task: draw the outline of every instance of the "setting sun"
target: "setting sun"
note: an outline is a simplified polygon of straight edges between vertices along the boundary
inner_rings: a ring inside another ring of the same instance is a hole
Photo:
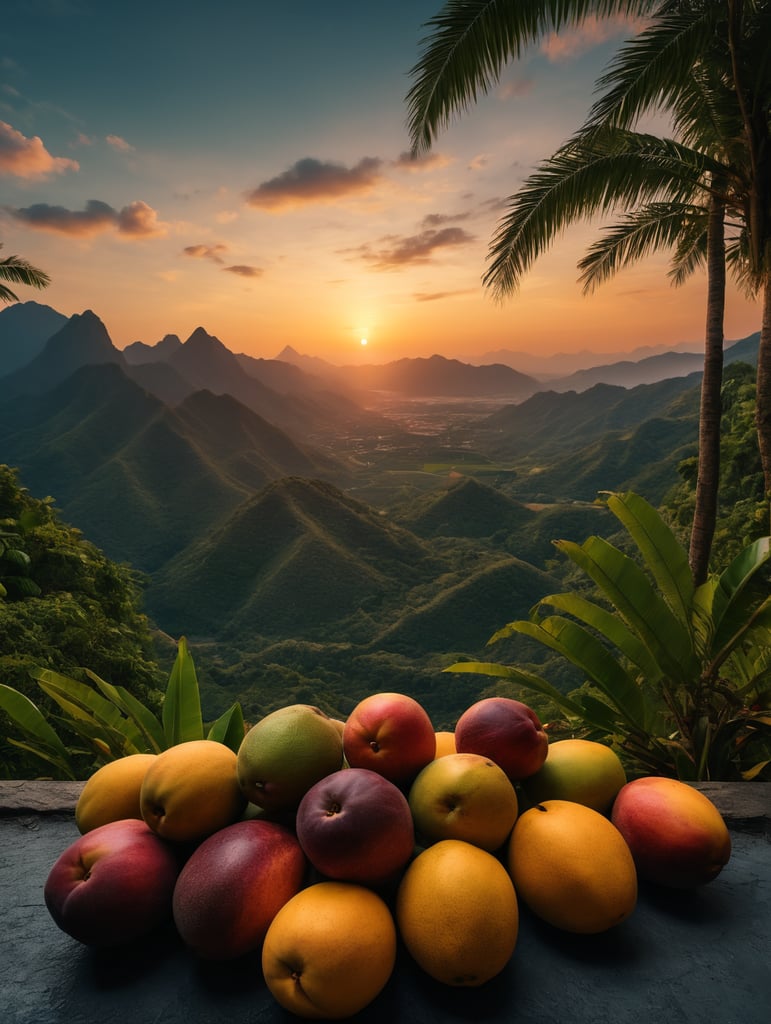
[[[368,339],[366,338],[361,338],[360,342],[361,346],[366,346],[368,343]]]

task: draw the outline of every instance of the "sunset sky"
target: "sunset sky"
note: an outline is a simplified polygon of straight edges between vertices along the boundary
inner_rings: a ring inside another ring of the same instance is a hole
[[[584,349],[613,353],[650,345],[701,347],[704,321],[704,280],[701,275],[681,290],[669,286],[666,255],[647,261],[585,298],[577,282],[576,263],[599,226],[576,226],[528,275],[518,296],[500,305],[481,286],[488,246],[507,195],[579,125],[591,104],[594,81],[630,27],[605,23],[545,40],[505,71],[499,87],[443,133],[428,158],[409,160],[405,97],[427,20],[441,8],[439,0],[298,2],[138,0],[3,0],[0,45],[0,236],[2,255],[20,254],[50,274],[53,284],[43,291],[18,288],[20,298],[44,302],[67,316],[93,309],[119,348],[139,339],[151,344],[172,332],[185,339],[200,325],[235,351],[273,358],[285,345],[340,363],[442,354],[463,359],[502,348],[546,354]],[[735,340],[759,329],[760,307],[731,291],[725,337]]]

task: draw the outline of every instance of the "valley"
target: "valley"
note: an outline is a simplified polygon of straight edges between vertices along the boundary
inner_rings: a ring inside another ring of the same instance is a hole
[[[21,484],[40,499],[50,494],[62,518],[115,561],[128,564],[143,577],[144,609],[155,627],[159,661],[170,666],[178,636],[186,635],[197,664],[205,715],[213,719],[237,698],[249,720],[292,701],[314,703],[342,719],[365,694],[379,690],[406,692],[422,702],[439,728],[451,728],[460,710],[490,687],[475,677],[442,674],[442,668],[463,657],[542,665],[545,651],[522,639],[487,646],[493,632],[514,618],[524,618],[537,600],[564,587],[564,568],[551,542],[610,531],[609,516],[596,498],[602,490],[636,490],[657,505],[681,480],[677,467],[696,451],[699,373],[629,386],[599,381],[582,391],[540,387],[535,378],[435,358],[348,373],[314,363],[314,373],[290,361],[240,358],[200,327],[186,342],[166,336],[160,344],[117,351],[98,317],[90,311],[66,320],[50,335],[52,316],[28,309],[27,362],[21,358],[19,311],[0,312],[0,461],[18,470]],[[562,690],[581,682],[565,665],[549,665],[550,678]],[[14,312],[13,347],[2,333],[8,312]],[[737,365],[753,347],[750,339],[737,343]],[[15,367],[2,376],[3,352],[13,352]]]

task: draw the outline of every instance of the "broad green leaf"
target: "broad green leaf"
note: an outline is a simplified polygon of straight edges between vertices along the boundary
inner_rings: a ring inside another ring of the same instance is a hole
[[[0,684],[0,706],[14,723],[39,746],[34,749],[47,752],[38,754],[50,761],[54,757],[59,767],[67,766],[68,777],[74,778],[70,763],[69,753],[66,746],[40,710],[27,696],[4,684]]]
[[[617,731],[619,723],[618,716],[611,707],[591,694],[580,694],[580,701],[586,720],[596,723],[602,723],[605,732],[612,733]]]
[[[109,730],[123,737],[125,743],[134,751],[142,750],[142,735],[134,722],[124,717],[119,709],[114,704],[88,685],[67,677],[61,676],[49,670],[35,670],[31,673],[37,678],[38,684],[62,709],[74,721],[90,720],[102,727],[105,731]]]
[[[15,747],[28,753],[34,756],[55,768],[59,775],[76,782],[76,774],[73,769],[69,758],[65,760],[53,751],[41,746],[36,746],[31,742],[27,742],[10,737],[8,737],[8,742]]]
[[[649,683],[657,680],[661,674],[661,668],[638,636],[629,630],[619,616],[577,594],[566,593],[543,598],[539,603],[538,607],[546,605],[573,616],[599,632],[633,664],[639,669]]]
[[[165,748],[165,741],[162,726],[153,712],[123,687],[117,687],[102,680],[93,672],[86,670],[89,677],[102,692],[109,699],[129,718],[133,721],[144,738],[147,752],[158,753]]]
[[[640,551],[646,568],[651,572],[662,595],[672,611],[684,627],[689,628],[694,588],[687,552],[653,506],[637,494],[629,492],[624,494],[610,494],[607,499],[607,506],[625,527]]]
[[[600,537],[590,537],[581,545],[566,541],[559,541],[555,544],[595,582],[632,631],[636,633],[658,663],[664,675],[687,682],[698,677],[699,666],[694,654],[691,635],[656,591],[648,577],[635,561]]]
[[[243,739],[245,730],[243,714],[240,703],[236,702],[212,724],[207,735],[208,739],[218,741],[229,747],[237,753]]]
[[[643,696],[637,684],[607,647],[585,628],[561,616],[549,616],[537,621],[526,620],[519,623],[518,631],[534,639],[560,654],[581,670],[609,699],[626,722],[634,728],[644,730],[646,726],[646,716]]]
[[[737,600],[725,612],[719,629],[714,641],[715,653],[709,668],[715,670],[725,663],[740,644],[751,643],[757,647],[761,657],[771,644],[771,595],[752,611],[745,607],[743,601]]]
[[[712,604],[712,615],[716,628],[719,632],[724,617],[755,573],[767,562],[771,553],[769,537],[762,537],[743,549],[723,572],[718,576]]]
[[[162,711],[162,719],[166,746],[172,746],[185,741],[202,739],[204,735],[200,701],[200,694],[193,659],[188,650],[186,639],[183,637],[179,639],[176,659],[171,671]]]
[[[479,674],[504,679],[536,693],[549,698],[568,715],[583,721],[583,711],[580,705],[566,696],[546,680],[539,676],[517,667],[486,662],[469,662],[456,663],[443,669],[444,672]]]

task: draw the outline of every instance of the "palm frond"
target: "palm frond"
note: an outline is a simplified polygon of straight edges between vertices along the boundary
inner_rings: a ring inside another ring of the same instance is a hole
[[[578,220],[608,213],[619,207],[627,208],[666,197],[672,203],[692,202],[701,187],[711,163],[708,158],[673,141],[619,129],[604,129],[578,135],[538,167],[509,202],[509,208],[492,239],[489,254],[490,264],[482,280],[499,299],[515,292],[523,275],[539,255],[545,251],[566,227]]]
[[[647,204],[626,214],[621,222],[605,229],[600,239],[591,245],[586,254],[578,263],[584,292],[588,293],[622,269],[660,249],[676,247],[682,236],[684,226],[693,213],[693,206],[664,202]]]
[[[662,110],[672,109],[684,91],[690,87],[693,70],[698,65],[713,36],[716,5],[704,5],[701,11],[682,11],[682,5],[672,4],[669,11],[661,11],[649,27],[623,45],[596,84],[596,90],[602,92],[589,114],[586,125],[595,127],[602,124],[631,127],[646,113],[654,109]]]
[[[503,67],[510,59],[519,57],[525,48],[546,34],[566,26],[579,24],[592,15],[603,17],[614,14],[644,15],[658,6],[651,0],[517,0],[447,0],[440,12],[424,24],[429,33],[421,41],[422,53],[409,73],[413,81],[406,97],[408,113],[407,122],[413,155],[428,150],[438,133],[448,125],[454,116],[467,110],[498,81]]]
[[[44,272],[19,256],[13,255],[0,260],[0,282],[5,281],[40,288],[47,286],[50,282],[49,276]],[[15,302],[19,299],[11,289],[0,283],[0,299],[4,302]]]

